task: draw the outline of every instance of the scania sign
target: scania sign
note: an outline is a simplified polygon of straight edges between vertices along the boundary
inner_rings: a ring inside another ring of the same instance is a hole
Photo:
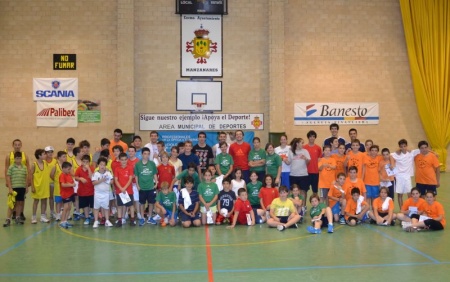
[[[328,125],[332,123],[345,124],[378,124],[379,120],[379,110],[378,103],[296,103],[294,106],[294,125]]]
[[[78,100],[78,78],[33,78],[33,101],[73,101]]]

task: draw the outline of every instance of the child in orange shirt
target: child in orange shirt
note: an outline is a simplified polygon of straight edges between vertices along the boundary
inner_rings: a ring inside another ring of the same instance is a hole
[[[388,197],[388,191],[389,191],[387,187],[381,187],[379,193],[380,197],[376,198],[373,202],[373,211],[369,211],[368,215],[373,221],[375,223],[379,225],[389,226],[390,225],[395,225],[396,216],[393,211],[394,211],[394,204],[392,198]],[[371,149],[372,151],[373,145]]]
[[[435,194],[431,191],[426,191],[425,198],[426,202],[424,206],[424,212],[423,214],[424,218],[417,214],[411,215],[411,226],[410,226],[404,230],[409,232],[413,232],[417,231],[421,229],[436,230],[443,230],[446,224],[444,208],[440,203],[435,200]]]
[[[352,141],[351,146],[351,151],[348,152],[347,155],[346,159],[343,165],[349,169],[350,169],[351,166],[354,166],[358,168],[358,173],[357,177],[362,179],[362,168],[364,160],[365,154],[359,151],[360,145],[360,140],[356,139]]]
[[[378,154],[379,150],[379,145],[371,145],[370,150],[367,155],[364,159],[363,164],[363,181],[366,187],[367,192],[367,196],[366,200],[372,205],[373,200],[379,196],[380,185],[379,168],[379,163],[381,158]],[[367,141],[366,143],[366,149],[367,147]]]
[[[361,197],[359,188],[353,188],[351,191],[351,198],[347,203],[345,211],[345,217],[348,225],[351,226],[355,226],[360,223],[364,221],[366,218],[366,214],[369,209],[369,205],[364,201],[364,197]]]
[[[344,164],[346,158],[345,151],[345,146],[344,144],[340,144],[338,147],[338,153],[336,154],[332,154],[331,157],[336,160],[336,169],[335,171],[337,176],[339,173],[343,173],[345,174],[346,172]]]
[[[348,204],[349,201],[352,197],[351,190],[354,188],[359,188],[361,194],[365,199],[366,197],[366,190],[364,182],[359,178],[357,177],[358,173],[358,168],[352,165],[349,169],[348,176],[344,184],[343,189],[345,193],[345,197]]]
[[[271,204],[274,199],[279,197],[279,190],[274,187],[273,186],[273,177],[270,175],[266,175],[264,180],[265,186],[261,188],[258,195],[260,199],[261,209],[265,210],[266,211],[267,219],[271,218],[270,217],[269,213]]]
[[[343,186],[345,182],[346,178],[344,173],[339,173],[336,180],[332,184],[328,192],[329,206],[331,208],[334,219],[335,222],[339,221],[339,223],[345,225],[345,210],[346,206],[345,191],[343,190]]]
[[[318,185],[320,194],[320,201],[323,203],[327,203],[329,199],[327,199],[329,188],[331,184],[335,179],[335,175],[336,163],[335,159],[331,158],[331,148],[328,144],[323,147],[324,157],[320,159],[318,164],[319,168],[319,181]]]
[[[440,166],[439,161],[435,154],[429,150],[427,141],[419,141],[418,146],[421,153],[414,157],[415,167],[415,173],[416,186],[419,190],[424,197],[426,192],[427,191],[432,191],[436,194],[436,190],[440,185]]]
[[[401,209],[400,213],[397,214],[397,219],[401,220],[403,226],[407,225],[408,224],[403,224],[403,222],[411,223],[411,217],[413,214],[417,214],[421,215],[422,214],[424,210],[425,200],[420,197],[420,192],[418,188],[415,187],[411,189],[411,197],[406,200],[402,206]]]

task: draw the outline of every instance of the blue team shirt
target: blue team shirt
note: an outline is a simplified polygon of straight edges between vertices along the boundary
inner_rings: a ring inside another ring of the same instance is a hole
[[[188,212],[192,212],[194,209],[197,202],[199,202],[199,195],[197,191],[193,190],[192,191],[190,194],[191,202],[192,202],[190,206],[188,207],[184,207],[186,211]],[[179,196],[178,204],[182,204],[184,206],[184,198],[182,197],[182,193],[180,193]]]
[[[199,167],[200,163],[198,156],[192,153],[190,155],[186,155],[183,153],[184,154],[180,154],[178,157],[182,162],[182,170],[188,169],[188,164],[192,162],[196,164],[197,167],[198,165]]]
[[[227,192],[223,190],[219,192],[218,199],[220,203],[220,207],[222,208],[226,208],[229,212],[230,211],[233,209],[234,205],[234,201],[236,200],[236,196],[235,192],[231,190]]]

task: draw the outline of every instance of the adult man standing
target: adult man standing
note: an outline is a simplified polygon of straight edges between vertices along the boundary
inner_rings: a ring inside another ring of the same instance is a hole
[[[328,145],[331,146],[331,138],[334,137],[338,139],[339,144],[344,144],[346,143],[344,138],[340,137],[338,133],[339,133],[339,125],[335,123],[334,123],[329,126],[329,127],[331,134],[332,135],[324,140],[324,145]]]
[[[113,139],[110,140],[110,145],[109,149],[110,151],[110,155],[113,161],[115,160],[115,159],[112,148],[117,145],[120,145],[124,151],[125,152],[129,151],[128,150],[128,145],[124,142],[121,139],[123,134],[122,130],[117,128],[117,129],[114,130],[114,135]]]
[[[153,159],[158,158],[158,151],[157,144],[159,136],[158,132],[156,131],[151,131],[150,134],[150,142],[145,145],[144,147],[146,147],[150,149],[150,160],[155,160]]]
[[[211,147],[210,146],[206,144],[206,133],[202,131],[198,133],[198,144],[196,144],[193,148],[193,152],[198,156],[200,163],[200,168],[203,174],[208,167],[209,164],[213,164],[214,158],[213,152]]]
[[[248,143],[243,140],[244,134],[243,130],[237,130],[235,133],[236,142],[230,145],[229,152],[233,159],[235,168],[242,168],[243,178],[245,182],[249,182],[249,178],[250,174],[249,170],[248,159],[249,152],[251,151],[251,147],[249,143]]]
[[[212,147],[213,155],[214,153],[214,158],[221,153],[221,150],[219,144],[222,142],[226,142],[227,136],[226,132],[220,131],[222,132],[219,132],[218,140],[219,142]],[[227,151],[228,154],[229,152],[229,148],[230,144],[228,144]]]
[[[351,150],[351,146],[352,142],[353,141],[357,139],[357,130],[355,128],[351,128],[349,131],[350,142],[346,143],[345,146],[346,152],[350,151]],[[366,152],[364,144],[361,141],[359,151],[362,152]]]

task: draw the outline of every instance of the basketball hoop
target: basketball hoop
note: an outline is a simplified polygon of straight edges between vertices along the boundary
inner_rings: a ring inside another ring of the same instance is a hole
[[[195,102],[193,103],[194,109],[195,112],[199,112],[203,111],[205,104],[206,103],[200,102]]]

